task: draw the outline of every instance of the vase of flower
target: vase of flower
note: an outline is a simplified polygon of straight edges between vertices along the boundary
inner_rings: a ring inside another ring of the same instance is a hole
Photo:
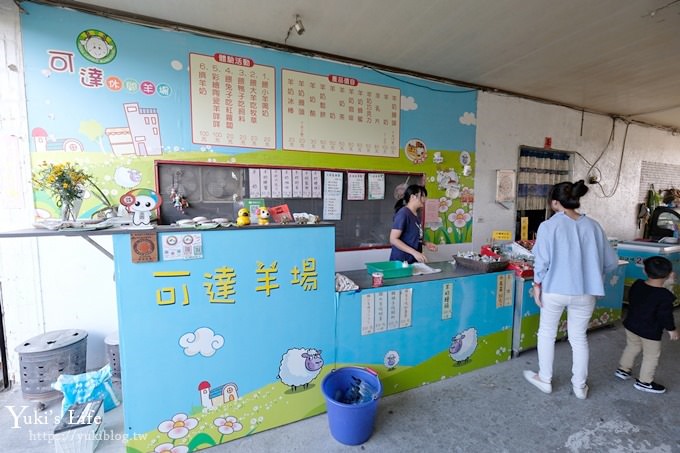
[[[82,204],[82,198],[74,198],[76,199],[69,200],[61,199],[61,221],[76,221]]]
[[[50,194],[56,201],[56,206],[60,211],[62,221],[75,221],[78,217],[82,202],[88,188],[90,193],[104,205],[104,210],[112,207],[106,196],[94,182],[92,176],[76,165],[69,162],[61,163],[52,163],[42,162],[34,172],[32,180],[34,187]]]

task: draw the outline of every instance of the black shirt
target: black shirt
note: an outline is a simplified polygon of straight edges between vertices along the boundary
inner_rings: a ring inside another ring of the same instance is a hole
[[[629,292],[629,302],[627,314],[623,324],[626,329],[645,339],[660,341],[664,329],[670,331],[675,330],[673,311],[673,303],[676,298],[674,294],[667,289],[647,285],[644,280],[638,279],[632,285]]]

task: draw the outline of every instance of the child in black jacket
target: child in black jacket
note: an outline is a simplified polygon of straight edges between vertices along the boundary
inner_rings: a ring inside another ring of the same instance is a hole
[[[642,350],[643,356],[639,376],[634,385],[634,389],[654,393],[664,393],[666,390],[664,386],[653,381],[661,351],[661,341],[663,330],[667,330],[671,340],[677,340],[680,336],[675,327],[673,313],[673,303],[676,298],[673,293],[666,289],[663,285],[673,272],[672,263],[666,258],[659,256],[653,256],[644,260],[644,269],[648,280],[637,279],[630,289],[628,311],[623,324],[626,330],[627,343],[619,362],[619,367],[615,372],[615,376],[626,381],[631,377],[631,371],[636,357]]]

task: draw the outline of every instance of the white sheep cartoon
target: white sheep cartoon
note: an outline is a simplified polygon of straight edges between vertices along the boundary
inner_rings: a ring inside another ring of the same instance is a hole
[[[286,385],[290,386],[292,391],[296,391],[297,387],[302,386],[307,389],[310,382],[318,376],[324,363],[321,354],[321,350],[302,348],[291,348],[283,354],[280,364],[278,378]]]
[[[399,363],[400,357],[397,351],[393,350],[388,350],[384,357],[384,364],[388,371],[391,371],[397,367],[398,363]]]
[[[456,365],[462,365],[468,362],[470,358],[476,349],[477,345],[477,332],[475,328],[468,328],[452,338],[452,342],[449,348],[449,355],[454,361]]]

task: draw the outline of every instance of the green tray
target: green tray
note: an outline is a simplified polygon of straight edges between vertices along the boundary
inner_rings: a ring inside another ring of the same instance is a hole
[[[375,272],[379,272],[383,273],[383,279],[393,278],[408,277],[413,275],[413,269],[411,264],[404,268],[401,261],[387,261],[383,262],[365,263],[368,273],[371,274]]]

